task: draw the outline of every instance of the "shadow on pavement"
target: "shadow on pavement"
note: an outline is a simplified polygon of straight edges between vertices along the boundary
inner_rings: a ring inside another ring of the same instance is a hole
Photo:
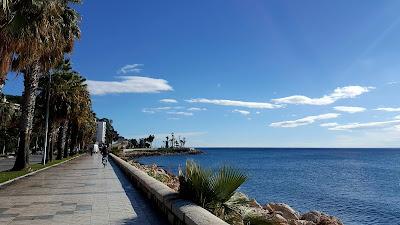
[[[121,224],[146,224],[142,222],[147,220],[149,224],[154,225],[169,225],[168,221],[164,218],[158,212],[144,196],[142,196],[142,193],[137,190],[133,186],[118,166],[110,159],[109,165],[111,165],[125,192],[131,204],[137,215],[135,218],[127,220],[121,221],[120,225]],[[142,205],[140,206],[149,210],[137,210],[137,205]]]

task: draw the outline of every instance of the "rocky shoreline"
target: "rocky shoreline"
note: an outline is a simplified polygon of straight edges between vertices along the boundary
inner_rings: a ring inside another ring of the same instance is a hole
[[[302,214],[286,204],[282,203],[268,203],[264,205],[259,204],[255,199],[251,199],[245,194],[237,191],[226,204],[228,210],[224,214],[221,219],[233,225],[286,225],[343,225],[343,223],[337,218],[318,211],[312,211]],[[151,150],[149,151],[140,151],[126,155],[124,157],[126,161],[145,172],[149,175],[162,182],[175,191],[179,191],[179,177],[160,167],[155,164],[151,165],[146,165],[136,162],[137,157],[160,155],[182,154],[200,154],[201,152],[197,150],[193,151],[181,151],[169,152],[166,154],[166,150]]]
[[[200,154],[204,153],[200,150],[199,150],[192,148],[176,148],[172,149],[161,148],[157,149],[134,149],[127,151],[126,150],[122,153],[118,154],[122,157],[127,160],[136,159],[142,157],[154,156],[169,155],[178,155],[182,154],[193,155]]]

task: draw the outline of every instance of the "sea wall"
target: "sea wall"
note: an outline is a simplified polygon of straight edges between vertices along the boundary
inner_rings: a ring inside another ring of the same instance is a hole
[[[110,153],[110,157],[116,165],[118,165],[132,183],[134,185],[141,190],[144,195],[149,199],[160,212],[166,216],[171,224],[178,225],[227,225],[229,224],[215,216],[205,209],[189,201],[182,199],[180,199],[178,193],[154,178],[120,158]]]

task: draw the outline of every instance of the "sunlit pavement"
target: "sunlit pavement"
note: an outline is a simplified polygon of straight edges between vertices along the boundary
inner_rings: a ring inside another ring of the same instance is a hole
[[[167,224],[164,219],[160,217],[142,196],[127,180],[120,170],[112,163],[103,168],[100,155],[87,155],[71,161],[59,166],[51,168],[34,176],[19,180],[10,185],[0,189],[0,224],[27,224],[37,225],[50,224],[125,224],[162,225]]]

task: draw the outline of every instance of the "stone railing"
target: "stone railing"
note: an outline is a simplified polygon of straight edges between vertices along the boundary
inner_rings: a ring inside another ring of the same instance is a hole
[[[161,182],[152,177],[151,177],[144,172],[118,157],[110,153],[110,157],[116,163],[135,186],[140,189],[145,196],[155,205],[158,210],[166,216],[171,224],[178,225],[228,225],[228,224],[205,209],[189,201],[179,198],[179,194]]]

